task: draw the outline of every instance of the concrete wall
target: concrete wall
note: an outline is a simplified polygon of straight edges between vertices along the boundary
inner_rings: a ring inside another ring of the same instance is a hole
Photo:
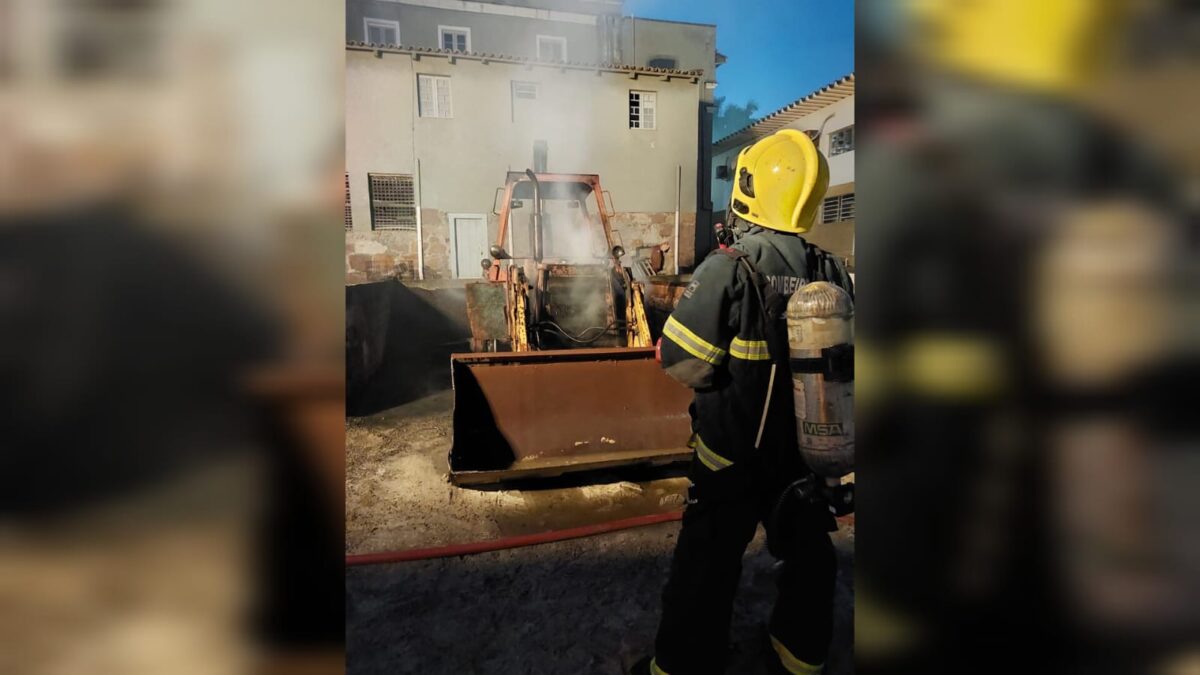
[[[548,170],[562,172],[598,173],[618,213],[614,220],[628,251],[633,241],[662,241],[663,219],[669,217],[673,228],[678,167],[682,167],[681,194],[681,266],[691,264],[696,206],[700,91],[703,85],[689,80],[606,73],[459,59],[452,65],[447,58],[386,53],[377,58],[372,52],[348,50],[346,56],[346,168],[350,177],[353,230],[347,233],[347,280],[355,282],[392,274],[415,275],[415,232],[372,231],[367,174],[376,172],[415,173],[419,161],[418,199],[422,207],[426,277],[451,276],[447,213],[491,214],[496,188],[502,186],[507,170],[523,170],[531,165],[534,140],[546,140],[549,149]],[[416,74],[448,75],[451,79],[454,119],[419,118],[415,98]],[[629,129],[627,107],[630,88],[657,92],[658,128],[654,130]],[[535,82],[539,85],[537,106],[513,110],[512,81]],[[489,217],[489,239],[497,235],[496,217]]]
[[[563,37],[567,40],[567,60],[594,63],[600,60],[600,37],[595,16],[572,13],[551,14],[532,10],[510,14],[497,13],[505,10],[505,5],[488,12],[467,10],[488,3],[460,3],[464,9],[431,7],[380,0],[353,0],[346,3],[346,20],[347,40],[365,42],[364,17],[397,21],[400,25],[400,45],[440,48],[438,25],[466,27],[471,29],[471,50],[477,52],[536,58],[536,38],[538,34]],[[445,3],[451,8],[457,3]]]
[[[683,70],[703,70],[700,98],[701,104],[696,113],[698,119],[700,155],[696,189],[700,193],[697,207],[698,217],[693,226],[692,246],[700,259],[716,246],[712,231],[712,209],[721,207],[711,195],[712,148],[711,141],[714,110],[713,101],[717,77],[715,57],[716,53],[716,25],[693,24],[626,17],[621,21],[619,57],[622,62],[645,66],[651,65],[653,59],[664,57],[676,59],[676,67]]]
[[[643,66],[650,65],[651,59],[662,57],[673,58],[677,61],[676,67],[683,70],[704,70],[703,80],[716,82],[716,25],[693,24],[636,18],[626,18],[622,24],[621,39],[621,54],[623,62]],[[704,91],[707,100],[711,100],[712,90]]]
[[[491,4],[518,7],[540,9],[552,11],[571,12],[593,14],[609,14],[619,16],[623,13],[624,0],[484,0]]]
[[[536,35],[546,35],[566,38],[568,61],[586,63],[617,63],[646,66],[655,58],[674,58],[678,70],[704,70],[703,80],[716,84],[716,26],[620,16],[621,4],[618,0],[532,0],[526,2],[461,2],[453,0],[349,0],[346,4],[346,38],[350,41],[367,41],[363,18],[397,21],[400,31],[399,45],[440,48],[438,26],[453,26],[470,28],[472,52],[536,58]],[[702,100],[712,101],[713,89],[702,90]]]

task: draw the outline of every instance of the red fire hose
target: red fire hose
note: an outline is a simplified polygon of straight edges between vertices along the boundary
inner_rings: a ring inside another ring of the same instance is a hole
[[[585,537],[632,528],[680,520],[682,516],[682,510],[663,513],[640,516],[577,527],[525,535],[520,535],[484,541],[438,547],[380,552],[345,556],[345,566],[352,566],[402,562],[468,555],[508,549]]]

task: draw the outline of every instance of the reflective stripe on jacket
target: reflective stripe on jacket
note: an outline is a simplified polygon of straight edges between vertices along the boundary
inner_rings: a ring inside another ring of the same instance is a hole
[[[694,425],[702,442],[697,445],[697,461],[710,472],[722,471],[744,460],[753,447],[763,409],[772,360],[766,330],[776,331],[769,341],[786,346],[786,326],[783,318],[766,322],[748,271],[732,256],[714,252],[699,267],[664,327],[661,349],[662,365],[670,375],[695,390]],[[745,253],[753,268],[785,298],[809,281],[809,267],[820,268],[816,278],[849,285],[849,276],[835,259],[799,237],[755,227],[733,247]],[[785,451],[795,448],[794,415],[786,368],[778,369],[765,438],[773,448]]]

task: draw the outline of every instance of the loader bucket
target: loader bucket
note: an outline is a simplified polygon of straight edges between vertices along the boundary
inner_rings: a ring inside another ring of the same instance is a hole
[[[691,432],[688,410],[692,392],[666,375],[654,359],[654,348],[594,348],[527,352],[458,354],[451,357],[454,393],[453,440],[449,461],[451,481],[459,485],[483,484],[522,478],[550,477],[573,472],[633,465],[662,465],[689,459],[692,451],[686,446]]]

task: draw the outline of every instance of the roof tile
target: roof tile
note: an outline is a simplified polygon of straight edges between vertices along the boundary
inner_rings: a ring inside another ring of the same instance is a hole
[[[714,146],[733,145],[732,141],[744,136],[748,139],[764,136],[781,128],[789,122],[854,94],[855,74],[851,73],[808,94],[748,125],[716,141]]]
[[[451,56],[462,56],[506,62],[543,65],[553,67],[567,67],[594,70],[604,70],[620,72],[631,72],[697,78],[703,76],[704,70],[686,70],[608,63],[592,63],[573,61],[542,61],[531,57],[450,50],[438,48],[369,43],[354,41],[346,41],[347,50],[384,50],[397,53],[409,53],[432,54]]]

